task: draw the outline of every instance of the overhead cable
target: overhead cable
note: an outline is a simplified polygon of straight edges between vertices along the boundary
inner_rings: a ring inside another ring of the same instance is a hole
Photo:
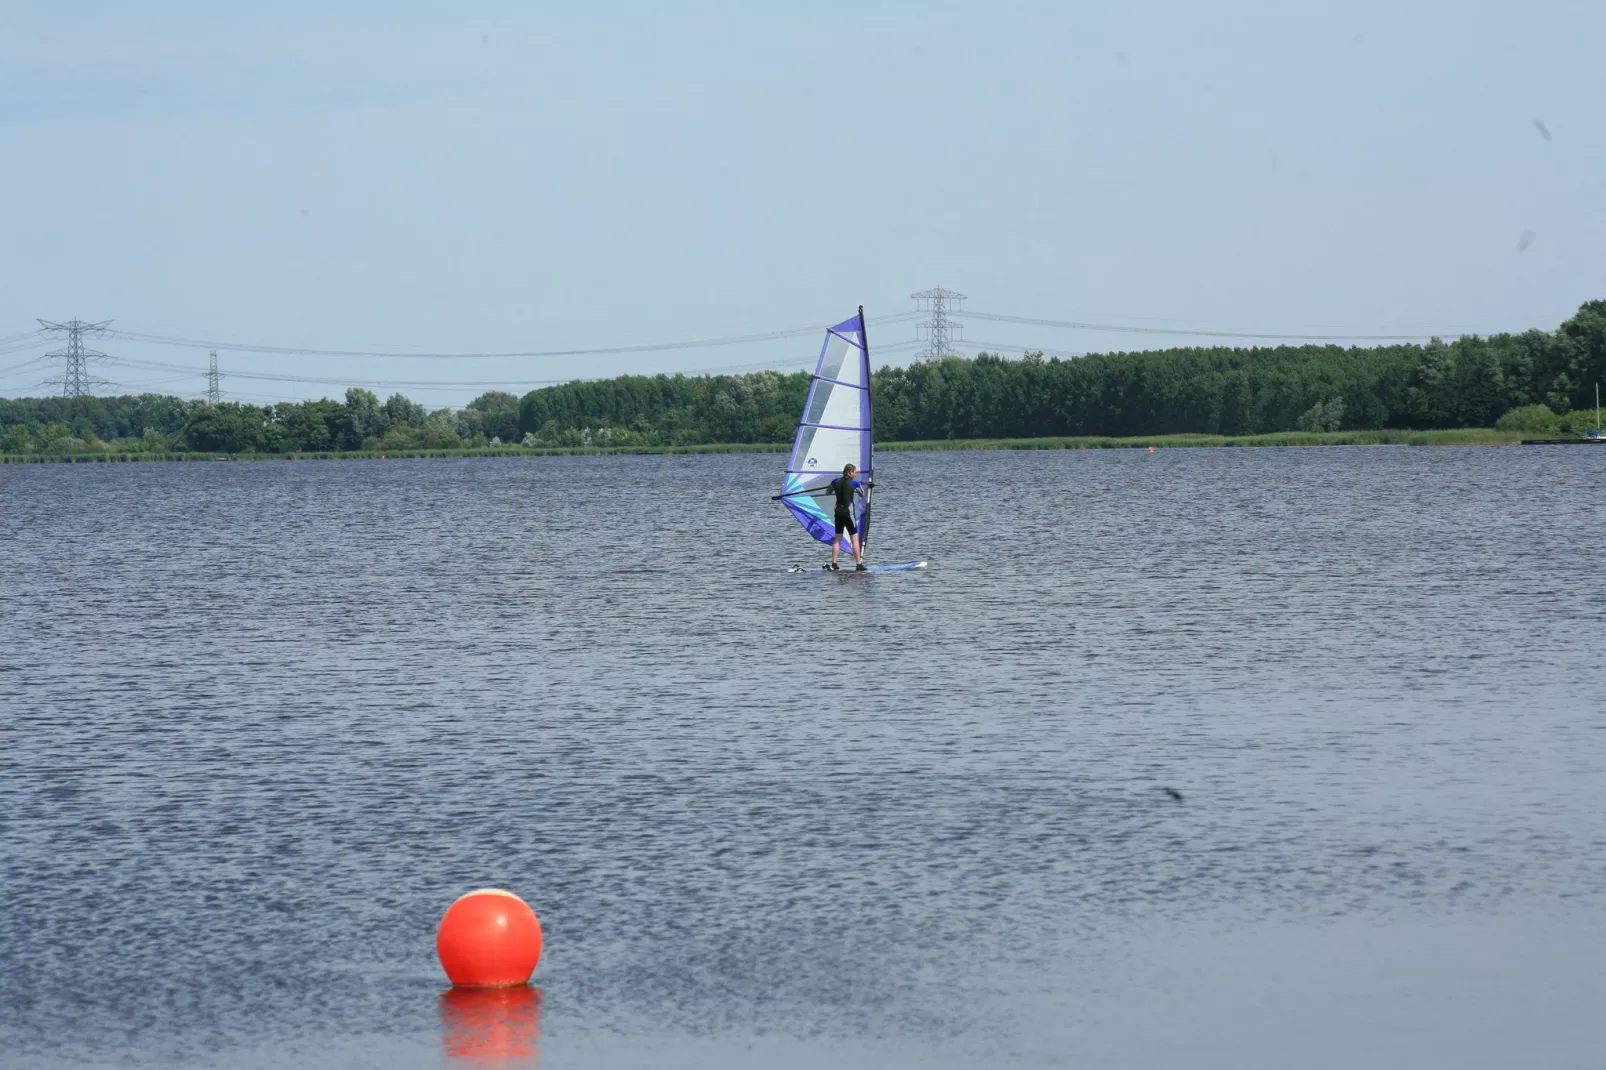
[[[115,330],[106,332],[109,336],[127,341],[223,351],[315,356],[356,357],[394,359],[470,359],[543,358],[642,353],[716,347],[767,341],[817,334],[822,329],[817,323],[807,327],[694,340],[648,343],[634,345],[551,350],[466,352],[399,352],[379,350],[335,349],[242,343]],[[876,324],[891,324],[914,319],[918,313],[905,313],[870,321]]]
[[[1466,331],[1425,332],[1414,334],[1341,334],[1307,333],[1295,331],[1278,333],[1170,328],[1068,321],[1003,315],[966,310],[966,318],[1027,325],[1107,332],[1195,337],[1212,337],[1234,339],[1330,341],[1418,341],[1434,337],[1448,338],[1477,333]]]

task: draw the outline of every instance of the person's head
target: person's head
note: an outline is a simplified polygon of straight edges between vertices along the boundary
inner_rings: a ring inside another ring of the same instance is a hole
[[[857,473],[857,468],[855,464],[849,463],[844,466],[843,473],[843,477],[852,477]]]

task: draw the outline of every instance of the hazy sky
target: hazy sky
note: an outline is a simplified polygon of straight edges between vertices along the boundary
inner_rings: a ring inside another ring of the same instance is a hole
[[[464,351],[543,350],[698,339],[835,322],[863,302],[873,319],[912,312],[911,292],[939,285],[963,292],[973,310],[1029,317],[1254,331],[1485,331],[1555,326],[1586,299],[1606,297],[1606,129],[1604,125],[1606,5],[1460,2],[1020,4],[874,3],[746,4],[322,3],[0,3],[0,340],[33,329],[35,317],[109,319],[126,332],[271,345]],[[437,360],[219,353],[223,369],[353,380],[527,383],[545,379],[812,360],[814,335],[749,345],[603,357]],[[1070,352],[1160,347],[1182,340],[964,320],[968,339]],[[99,373],[129,388],[198,393],[199,375],[108,363]],[[115,356],[201,369],[206,351],[107,338],[95,344]],[[235,377],[224,388],[240,400],[338,394],[338,387]],[[882,363],[909,360],[914,329],[906,320],[871,329]],[[48,369],[35,365],[0,373],[0,394],[35,394]],[[483,387],[402,388],[429,404],[461,404]],[[4,345],[0,370],[43,352]]]

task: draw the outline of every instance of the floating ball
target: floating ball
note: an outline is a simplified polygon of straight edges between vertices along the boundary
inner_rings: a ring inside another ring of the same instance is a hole
[[[505,890],[486,888],[465,894],[449,906],[439,924],[436,940],[437,955],[452,984],[467,987],[497,987],[527,984],[537,964],[544,944],[541,928],[535,912],[519,897]]]

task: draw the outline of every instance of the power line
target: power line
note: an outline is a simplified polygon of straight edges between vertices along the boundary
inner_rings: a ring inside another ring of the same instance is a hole
[[[809,354],[804,356],[790,357],[772,361],[704,368],[682,371],[674,374],[693,375],[715,374],[755,370],[767,370],[797,367],[812,367],[817,361],[817,354]],[[917,340],[885,345],[876,345],[872,357],[889,353],[906,351],[920,344]]]
[[[1024,352],[1032,351],[1039,352],[1046,356],[1054,356],[1073,359],[1087,356],[1082,352],[1054,349],[1035,345],[1023,346],[1016,343],[1006,344],[987,341],[967,340],[961,345],[981,351],[1001,354],[1006,351],[1017,350]]]
[[[228,373],[233,378],[267,381],[345,386],[391,388],[396,387],[469,387],[492,388],[510,386],[552,385],[573,380],[566,379],[473,381],[362,380],[343,377],[309,376],[242,371]],[[205,374],[204,370],[196,367],[155,361],[147,361],[129,358],[114,358],[118,365],[146,370],[187,372],[192,375]]]
[[[371,349],[346,349],[224,342],[199,338],[110,330],[101,333],[126,341],[190,348],[289,355],[369,357],[387,359],[482,359],[555,357],[642,353],[754,343],[808,335],[818,330],[816,326],[694,340],[563,350],[476,352],[399,352]],[[1413,333],[1353,334],[1298,330],[1278,332],[1151,326],[1134,323],[1109,323],[1016,316],[972,311],[969,315],[985,320],[1034,326],[1138,334],[1270,340],[1355,341],[1410,341],[1433,337],[1450,338],[1479,332],[1458,331],[1425,331]],[[889,325],[927,316],[917,327],[917,337],[927,342],[928,355],[938,355],[962,339],[962,325],[947,318],[965,296],[938,287],[912,296],[923,303],[920,311],[871,319],[875,325]],[[0,354],[19,352],[41,343],[40,330],[0,338]]]
[[[1154,327],[1069,321],[1012,316],[972,311],[966,314],[972,317],[992,321],[1037,326],[1109,332],[1194,337],[1213,337],[1235,339],[1324,341],[1416,341],[1433,337],[1447,338],[1476,333],[1462,331],[1428,332],[1416,334],[1333,334],[1293,332],[1275,333]]]
[[[18,341],[7,344],[0,344],[0,355],[16,353],[40,347],[45,344],[45,339],[41,336],[41,332],[35,332],[32,337],[22,341]]]
[[[89,396],[95,386],[108,387],[114,385],[108,381],[88,374],[88,366],[92,363],[100,363],[109,359],[106,354],[84,348],[83,339],[85,334],[104,334],[110,321],[88,323],[74,319],[62,324],[40,320],[43,331],[53,333],[66,333],[67,347],[44,355],[46,359],[62,359],[64,372],[59,380],[48,380],[40,385],[62,385],[62,396],[73,397]]]
[[[120,384],[126,389],[144,388],[182,382],[193,382],[194,378],[193,371],[182,375],[170,376],[154,379],[137,380],[125,382]]]
[[[377,380],[262,372],[236,371],[228,374],[234,378],[276,382],[388,389],[399,388],[433,389],[531,387],[556,385],[599,377],[571,377],[559,379],[521,380]],[[685,375],[718,374],[753,370],[777,369],[810,364],[816,359],[811,356],[763,362],[685,370],[674,373]],[[186,365],[121,357],[109,358],[120,366],[155,371],[207,374],[210,388],[210,371]],[[906,342],[878,348],[881,353],[906,350],[918,343]]]
[[[38,363],[45,359],[43,356],[35,357],[4,369],[0,369],[0,376],[4,376],[19,370]]]
[[[929,313],[929,318],[916,324],[917,340],[925,332],[926,349],[919,355],[928,360],[960,355],[952,349],[952,340],[962,338],[963,325],[948,320],[946,315],[950,302],[956,307],[966,298],[962,294],[937,287],[910,295],[912,299],[920,302],[922,312]]]
[[[67,347],[0,370],[0,376],[10,375],[46,360],[64,360],[63,376],[47,383],[60,386],[65,396],[81,396],[113,384],[89,375],[89,364],[110,360],[132,368],[206,376],[205,398],[215,402],[223,397],[216,360],[217,350],[294,356],[369,357],[389,359],[448,359],[531,358],[643,353],[755,343],[810,335],[820,331],[818,326],[694,340],[582,349],[508,352],[433,352],[401,353],[370,349],[347,350],[256,344],[221,343],[195,338],[107,330],[110,321],[53,323],[41,320],[41,330],[0,338],[0,356],[42,344],[45,338],[67,334]],[[870,322],[885,325],[918,319],[916,340],[876,347],[882,355],[923,346],[922,357],[957,356],[956,347],[997,351],[1030,348],[1073,358],[1085,354],[1036,346],[964,341],[962,325],[948,318],[965,296],[939,287],[910,296],[921,303],[919,311],[876,318]],[[1436,334],[1394,334],[1276,333],[1084,322],[972,312],[968,315],[988,321],[1041,327],[1140,334],[1251,340],[1343,342],[1415,342]],[[356,380],[339,377],[236,370],[231,376],[271,382],[432,390],[529,388],[594,379],[598,376],[512,380]],[[179,364],[110,357],[83,347],[83,337],[90,334],[102,334],[137,343],[209,348],[209,363],[205,370]],[[674,374],[702,375],[800,367],[813,359],[792,358],[683,371]],[[1472,332],[1436,332],[1438,337],[1449,338]]]
[[[593,356],[656,352],[746,344],[814,334],[820,330],[817,324],[808,327],[693,340],[650,343],[636,345],[555,350],[475,352],[390,352],[379,350],[353,350],[240,343],[122,331],[109,332],[110,336],[127,341],[223,351],[312,356],[360,357],[396,359],[483,359]],[[877,324],[891,324],[916,318],[919,313],[905,313],[871,321]]]

